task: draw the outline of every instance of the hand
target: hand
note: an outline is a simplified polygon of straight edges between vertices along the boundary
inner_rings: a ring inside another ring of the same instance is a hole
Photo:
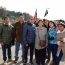
[[[59,41],[63,42],[63,38],[59,38]]]
[[[63,46],[63,42],[60,41],[59,43],[59,47],[62,47]]]

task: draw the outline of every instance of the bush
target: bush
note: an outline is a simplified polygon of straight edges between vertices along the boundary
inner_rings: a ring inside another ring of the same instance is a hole
[[[4,22],[3,21],[2,17],[1,19],[0,17],[0,23]]]

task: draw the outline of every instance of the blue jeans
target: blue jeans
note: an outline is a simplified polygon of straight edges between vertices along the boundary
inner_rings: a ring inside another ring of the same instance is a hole
[[[62,58],[63,54],[62,50],[61,49],[59,56],[57,58],[57,65],[59,65],[60,62]]]
[[[57,65],[57,58],[56,54],[57,54],[58,45],[56,44],[49,44],[49,48],[52,53],[52,58],[55,63],[55,65]]]
[[[8,59],[11,59],[11,45],[9,44],[5,44],[3,45],[2,46],[3,57],[3,60],[6,61],[7,59],[7,57],[5,56],[8,56]],[[6,54],[7,54],[8,55],[6,55]]]
[[[22,60],[24,60],[24,45],[23,44],[16,41],[15,48],[15,60],[18,60],[18,57],[20,45],[22,46],[22,50],[21,48],[22,52]]]

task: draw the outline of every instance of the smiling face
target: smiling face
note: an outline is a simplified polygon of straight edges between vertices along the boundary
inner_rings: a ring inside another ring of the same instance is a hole
[[[54,25],[51,21],[49,24],[50,29],[51,28],[55,26]]]
[[[40,27],[43,27],[43,21],[41,19],[38,23],[39,28]]]
[[[65,30],[64,29],[64,25],[60,25],[62,24],[58,25],[58,29],[61,31]]]

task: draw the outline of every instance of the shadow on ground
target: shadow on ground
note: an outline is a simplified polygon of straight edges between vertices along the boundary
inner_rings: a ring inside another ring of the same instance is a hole
[[[31,65],[30,63],[24,64],[21,62],[23,61],[19,61],[19,62],[15,64],[14,62],[9,63],[8,65]],[[35,59],[33,61],[33,65],[37,65]],[[4,63],[1,63],[0,65],[4,65]],[[46,63],[46,65],[47,65],[47,64]]]

